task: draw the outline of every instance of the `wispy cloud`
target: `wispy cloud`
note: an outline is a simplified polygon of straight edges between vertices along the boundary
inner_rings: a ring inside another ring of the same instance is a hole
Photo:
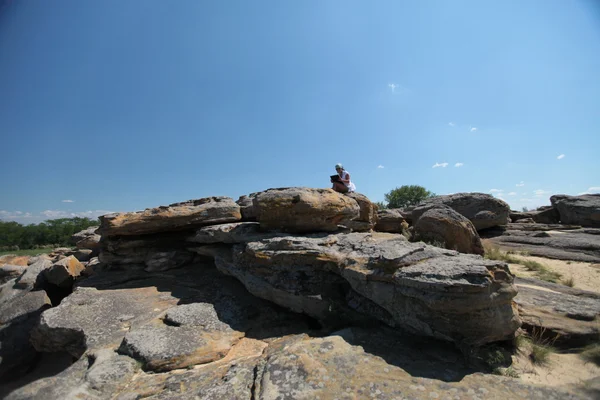
[[[66,199],[68,200],[62,200],[63,203],[74,203],[74,200],[70,200]]]
[[[516,184],[517,187],[520,187],[525,186],[525,185],[524,181],[519,182],[521,183]]]
[[[600,193],[600,187],[589,187],[587,191],[579,193],[578,194],[578,195],[595,194]]]
[[[471,127],[470,130],[470,132],[474,132],[478,130],[477,129],[476,127]]]
[[[450,122],[447,124],[451,127],[455,127],[455,123],[451,122]]]
[[[559,154],[561,155],[557,156],[557,159],[560,160],[564,158],[565,156],[565,154]]]
[[[393,94],[394,93],[396,88],[398,88],[398,85],[397,85],[393,83],[389,83],[388,85],[389,89],[390,87]]]
[[[510,192],[506,195],[511,196],[517,195],[517,193],[515,192]]]
[[[543,189],[533,190],[534,195],[538,197],[550,193],[549,191],[541,190]]]
[[[383,169],[386,168],[382,165],[378,165],[377,169],[378,168],[379,169]]]
[[[448,164],[447,162],[442,163],[438,163],[436,162],[432,167],[432,168],[436,168],[440,167],[445,168],[449,165]]]
[[[463,163],[457,162],[455,165],[455,167],[461,167],[465,164]]]
[[[504,191],[501,189],[490,189],[489,192],[492,193],[500,193]]]

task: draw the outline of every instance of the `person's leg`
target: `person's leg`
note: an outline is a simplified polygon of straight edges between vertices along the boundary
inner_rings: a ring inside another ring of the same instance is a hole
[[[348,188],[342,183],[336,182],[335,181],[333,189],[338,192],[340,193],[344,193],[348,192]]]

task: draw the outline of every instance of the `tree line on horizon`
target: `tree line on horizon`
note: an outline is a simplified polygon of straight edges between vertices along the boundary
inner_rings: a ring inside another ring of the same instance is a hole
[[[13,221],[0,221],[0,251],[9,251],[50,247],[71,246],[70,239],[73,234],[90,227],[99,225],[98,221],[88,218],[75,217],[73,218],[64,218],[49,220],[36,224],[23,225]]]

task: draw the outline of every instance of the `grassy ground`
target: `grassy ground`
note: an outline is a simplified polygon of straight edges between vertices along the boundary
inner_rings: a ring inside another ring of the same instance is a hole
[[[52,252],[53,248],[41,248],[37,249],[29,249],[13,251],[4,251],[0,252],[0,256],[4,255],[8,255],[27,256],[33,256],[44,253],[48,253]]]
[[[509,253],[501,250],[499,248],[488,243],[484,243],[485,258],[493,260],[501,260],[510,263],[523,265],[527,270],[535,272],[537,278],[546,281],[557,283],[561,283],[560,280],[562,276],[559,273],[552,271],[544,265],[536,261],[526,260],[516,257]]]

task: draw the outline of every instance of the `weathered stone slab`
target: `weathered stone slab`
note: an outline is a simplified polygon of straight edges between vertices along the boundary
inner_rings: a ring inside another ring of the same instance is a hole
[[[31,339],[32,343],[37,350],[47,352],[67,351],[77,357],[81,356],[86,349],[95,349],[109,347],[117,348],[129,328],[146,324],[149,320],[156,319],[162,312],[176,304],[178,299],[167,293],[159,293],[155,287],[146,287],[122,290],[101,290],[79,287],[69,296],[64,299],[59,306],[47,310],[42,314],[39,326],[32,332]]]
[[[210,197],[186,202],[178,203],[138,212],[111,214],[100,216],[101,225],[98,231],[103,237],[122,235],[136,235],[170,231],[174,231],[208,225],[239,221],[241,217],[240,208],[230,197]]]
[[[496,236],[489,238],[493,243],[505,248],[521,251],[526,251],[531,255],[555,259],[570,260],[586,262],[600,262],[600,235],[588,231],[584,229],[572,229],[560,231],[544,229],[542,230],[523,230],[523,226],[528,224],[509,224],[509,229]]]
[[[136,328],[127,333],[119,348],[119,353],[126,354],[143,363],[144,369],[152,371],[167,371],[179,368],[184,368],[192,365],[208,363],[223,358],[235,343],[242,337],[243,333],[220,327],[217,321],[207,321],[206,326],[198,325],[185,325],[177,327],[160,324],[151,324]],[[214,330],[209,328],[211,325],[219,328]]]
[[[240,222],[238,223],[223,224],[204,227],[197,230],[194,235],[189,237],[187,240],[194,243],[205,244],[223,243],[228,244],[241,243],[259,240],[272,237],[281,236],[283,235],[275,232],[264,232],[260,230],[260,224],[256,222]]]
[[[546,340],[556,346],[568,348],[580,348],[592,343],[596,343],[600,335],[600,294],[576,289],[561,285],[530,278],[516,278],[516,283],[520,293],[515,297],[515,301],[518,305],[519,313],[525,327],[531,331],[535,330],[539,335],[543,335]]]
[[[215,263],[220,270],[239,279],[253,295],[272,301],[296,312],[302,312],[324,321],[357,317],[351,313],[365,314],[389,324],[418,333],[464,344],[481,344],[510,338],[521,323],[511,305],[511,299],[517,294],[506,264],[424,245],[408,242],[401,235],[352,233],[311,237],[286,237],[267,239],[242,245],[235,245],[232,252],[225,249],[216,252]]]

